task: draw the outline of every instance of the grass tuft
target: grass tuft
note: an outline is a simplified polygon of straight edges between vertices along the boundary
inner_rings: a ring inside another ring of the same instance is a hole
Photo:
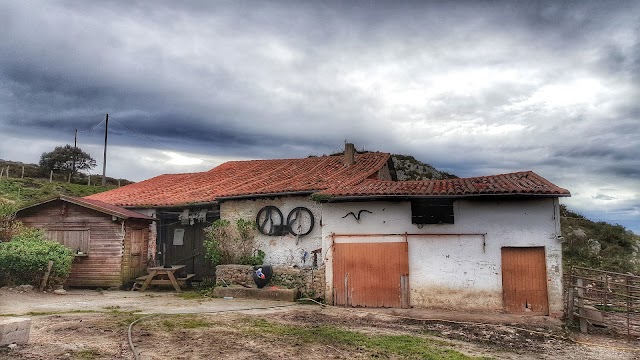
[[[263,319],[252,319],[250,321],[256,334],[270,334],[283,337],[293,337],[304,343],[320,343],[328,345],[339,345],[347,347],[353,347],[370,352],[372,357],[391,357],[400,356],[407,359],[444,359],[454,360],[465,359],[478,359],[468,356],[457,351],[446,347],[446,342],[407,335],[371,335],[326,325],[309,327],[297,326],[292,326],[270,322]]]

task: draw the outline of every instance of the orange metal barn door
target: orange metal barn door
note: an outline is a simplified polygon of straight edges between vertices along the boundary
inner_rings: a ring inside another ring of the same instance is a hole
[[[502,272],[503,304],[506,312],[517,313],[531,312],[549,315],[545,253],[544,247],[502,247]]]
[[[385,243],[338,243],[334,245],[333,273],[334,295],[334,304],[345,306],[372,307],[408,307],[408,247],[406,242],[387,242]]]

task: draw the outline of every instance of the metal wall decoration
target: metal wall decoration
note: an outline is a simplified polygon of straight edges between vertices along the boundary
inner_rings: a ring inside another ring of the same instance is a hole
[[[282,235],[284,226],[283,223],[284,218],[281,212],[277,207],[273,206],[266,206],[260,209],[256,217],[256,224],[260,233],[271,236]]]
[[[312,213],[308,208],[302,207],[296,207],[288,214],[287,219],[287,224],[289,232],[294,235],[299,236],[304,236],[309,234],[312,230],[314,226],[314,217]]]
[[[258,211],[256,218],[256,224],[259,232],[265,235],[272,236],[280,236],[289,233],[298,237],[308,235],[314,228],[315,221],[312,211],[305,207],[297,207],[290,211],[285,221],[282,213],[276,206],[266,206]]]
[[[348,213],[344,216],[341,218],[345,218],[351,215],[359,222],[360,222],[361,218],[361,214],[364,212],[372,214],[374,213],[368,210],[364,209],[363,210],[359,210],[357,216],[354,212],[350,212]]]

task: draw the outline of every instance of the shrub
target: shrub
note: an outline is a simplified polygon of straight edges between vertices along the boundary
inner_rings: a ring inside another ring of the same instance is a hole
[[[72,262],[74,258],[72,251],[60,243],[46,239],[42,230],[32,229],[26,229],[16,235],[8,242],[0,243],[0,271],[6,274],[8,281],[16,285],[29,284],[37,286],[42,279],[47,269],[49,260],[53,261],[53,267],[49,279],[50,286],[62,285],[66,280],[70,274]]]
[[[22,231],[22,226],[20,222],[15,219],[15,206],[11,204],[4,202],[0,199],[0,242],[8,241],[15,235]]]
[[[261,250],[255,248],[254,240],[256,227],[253,221],[238,219],[234,228],[228,220],[218,219],[209,227],[205,229],[205,238],[204,245],[206,252],[205,256],[214,266],[222,264],[260,265],[264,262],[265,253]]]

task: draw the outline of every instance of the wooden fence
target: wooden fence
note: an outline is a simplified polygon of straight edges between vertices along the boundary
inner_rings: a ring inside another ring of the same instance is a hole
[[[640,336],[640,277],[632,275],[592,269],[577,267],[573,267],[568,277],[567,295],[567,313],[569,320],[578,320],[581,332],[586,333],[595,327],[606,328],[619,334],[627,335],[628,339]]]

